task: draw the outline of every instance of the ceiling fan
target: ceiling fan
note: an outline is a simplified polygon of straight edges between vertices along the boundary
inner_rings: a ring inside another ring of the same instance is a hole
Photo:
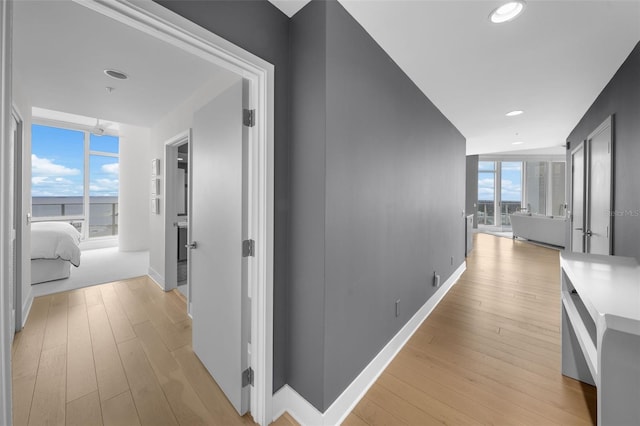
[[[105,133],[105,129],[106,130],[104,126],[100,124],[100,120],[98,119],[96,119],[96,124],[92,130],[90,132],[96,135],[101,136]]]

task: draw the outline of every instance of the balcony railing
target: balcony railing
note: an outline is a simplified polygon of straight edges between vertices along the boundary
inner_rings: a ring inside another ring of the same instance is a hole
[[[87,217],[83,213],[84,207],[82,197],[32,197],[32,213],[34,222],[49,221],[65,221],[71,223],[84,235],[84,227],[87,221]],[[90,197],[88,221],[88,231],[85,237],[92,238],[97,237],[114,236],[118,234],[118,197]]]
[[[477,213],[478,217],[478,224],[485,225],[511,226],[509,215],[518,211],[521,207],[521,201],[504,201],[500,203],[500,216],[498,225],[495,222],[495,205],[494,201],[480,200],[478,203],[478,209]]]

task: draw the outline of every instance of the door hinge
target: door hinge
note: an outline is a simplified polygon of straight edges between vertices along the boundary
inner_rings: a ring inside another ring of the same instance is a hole
[[[251,367],[248,367],[247,369],[242,372],[242,387],[247,387],[245,386],[252,385],[253,387],[254,381],[254,373]]]
[[[243,125],[249,127],[254,127],[255,125],[255,109],[243,109]]]
[[[255,255],[255,241],[251,239],[247,239],[249,240],[244,240],[242,244],[242,253],[243,257],[254,257]]]

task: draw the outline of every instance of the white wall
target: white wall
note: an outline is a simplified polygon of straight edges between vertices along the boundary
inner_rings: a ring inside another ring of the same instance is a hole
[[[127,125],[120,126],[119,191],[118,243],[120,251],[137,251],[149,249],[150,180],[149,176],[150,164],[150,129]]]
[[[151,139],[149,165],[152,158],[160,158],[160,172],[159,176],[163,176],[165,166],[164,162],[165,148],[165,142],[182,132],[192,127],[194,113],[240,78],[235,74],[225,71],[219,71],[210,81],[178,107],[160,120],[151,130]],[[164,285],[165,255],[165,232],[164,205],[165,183],[163,178],[161,182],[160,206],[160,214],[150,214],[150,269],[149,274],[162,285]],[[150,182],[150,167],[146,167],[148,171],[147,177]]]

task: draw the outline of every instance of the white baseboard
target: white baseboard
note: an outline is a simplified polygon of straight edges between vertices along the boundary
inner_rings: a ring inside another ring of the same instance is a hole
[[[457,281],[466,269],[466,263],[462,263],[449,278],[427,301],[394,337],[388,343],[326,411],[322,413],[307,401],[288,385],[284,386],[273,395],[273,420],[277,419],[286,411],[302,425],[324,426],[337,425],[343,422],[356,405],[423,322]]]
[[[22,327],[23,329],[27,321],[29,313],[33,303],[33,295],[32,290],[33,289],[29,288],[29,292],[26,299],[24,301],[22,308]]]
[[[149,277],[164,291],[165,289],[165,284],[164,277],[156,271],[153,268],[149,267],[148,272]]]

